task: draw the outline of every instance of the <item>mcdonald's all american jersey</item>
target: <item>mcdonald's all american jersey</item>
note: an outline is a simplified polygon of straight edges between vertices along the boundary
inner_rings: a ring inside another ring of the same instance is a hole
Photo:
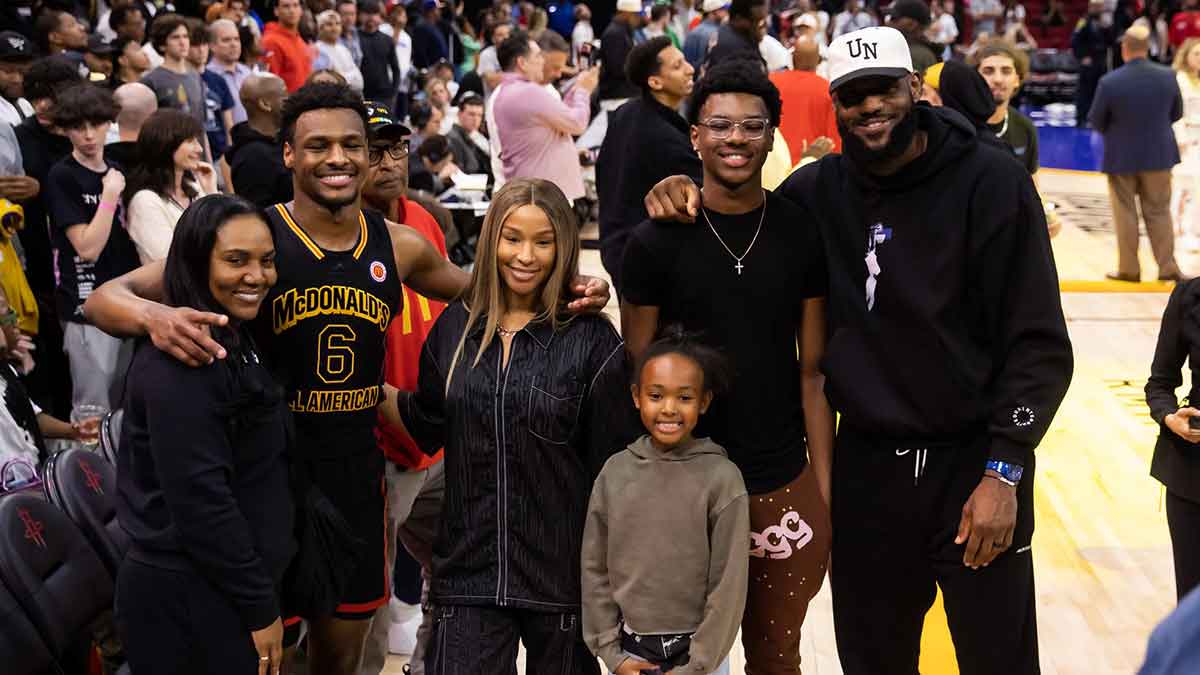
[[[360,231],[357,246],[347,251],[328,251],[318,246],[282,203],[266,210],[275,238],[278,278],[259,317],[260,322],[270,321],[268,337],[273,369],[287,393],[289,405],[295,416],[298,450],[305,457],[332,457],[353,455],[377,448],[374,430],[377,418],[376,407],[381,400],[388,324],[402,308],[403,294],[387,224],[382,215],[375,211],[359,212],[358,224]]]

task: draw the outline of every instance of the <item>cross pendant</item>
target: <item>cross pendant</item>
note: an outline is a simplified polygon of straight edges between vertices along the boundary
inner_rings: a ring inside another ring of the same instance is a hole
[[[735,269],[736,270],[738,275],[740,276],[742,272],[743,266],[740,260],[736,262]]]

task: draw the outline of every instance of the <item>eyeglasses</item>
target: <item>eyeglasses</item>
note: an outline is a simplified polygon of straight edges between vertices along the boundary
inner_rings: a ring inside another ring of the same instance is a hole
[[[368,151],[369,161],[372,165],[379,164],[382,160],[385,151],[393,160],[398,161],[407,159],[410,153],[410,145],[408,141],[404,141],[387,147],[379,146],[371,146]]]
[[[711,118],[698,124],[705,127],[715,140],[724,140],[729,138],[736,128],[740,128],[746,140],[758,140],[764,137],[770,125],[768,120],[760,118],[750,118],[737,122],[723,118]]]

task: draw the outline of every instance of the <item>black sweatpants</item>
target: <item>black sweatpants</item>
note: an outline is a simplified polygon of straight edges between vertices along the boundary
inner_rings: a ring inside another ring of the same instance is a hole
[[[426,675],[515,675],[519,641],[526,647],[526,674],[531,675],[598,675],[600,671],[598,660],[590,653],[582,638],[580,617],[578,613],[544,613],[529,610],[488,606],[439,605],[434,608],[435,622],[432,637],[426,653],[425,670]]]
[[[115,610],[118,628],[133,675],[156,675],[168,673],[179,675],[257,675],[259,659],[250,634],[231,602],[198,573],[163,569],[126,558],[120,567],[117,582]]]
[[[1172,548],[1177,594],[1177,599],[1181,601],[1186,594],[1200,584],[1200,504],[1177,495],[1167,490],[1166,495],[1166,513]]]
[[[835,444],[832,483],[833,540],[831,570],[835,631],[841,663],[846,675],[917,675],[923,622],[940,586],[960,672],[964,675],[1037,675],[1039,669],[1031,543],[1033,528],[1033,468],[1031,461],[1017,490],[1018,511],[1013,545],[988,566],[975,571],[963,565],[964,546],[954,543],[964,504],[982,479],[987,455],[986,437],[960,443],[907,442],[864,437],[842,426]]]

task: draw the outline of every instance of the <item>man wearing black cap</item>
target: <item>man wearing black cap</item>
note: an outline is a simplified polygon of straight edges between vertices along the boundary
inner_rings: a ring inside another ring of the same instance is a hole
[[[102,36],[98,34],[94,34],[89,37],[86,51],[84,53],[84,62],[89,71],[89,81],[98,84],[105,85],[113,73],[113,62],[112,57],[114,50],[113,44]]]
[[[1004,149],[980,142],[975,128],[951,111],[915,105],[922,91],[904,37],[885,26],[842,35],[829,46],[831,90],[844,151],[797,170],[778,190],[813,213],[821,232],[828,263],[828,342],[821,364],[828,401],[840,415],[832,472],[833,564],[831,568],[835,630],[841,664],[846,675],[917,675],[923,618],[941,587],[960,672],[966,675],[1036,675],[1039,671],[1032,553],[1034,452],[1066,392],[1073,364],[1043,210],[1029,173]],[[699,211],[699,190],[675,176],[659,184],[646,200],[651,217],[687,220]]]
[[[376,437],[388,461],[387,467],[389,544],[398,539],[420,565],[426,578],[432,573],[432,545],[439,523],[445,483],[441,452],[427,457],[404,430],[382,423],[376,429]],[[420,205],[407,198],[409,137],[412,131],[399,122],[386,104],[368,102],[369,156],[370,167],[363,191],[364,205],[380,211],[391,221],[409,226],[423,236],[446,258],[447,252],[444,236],[435,218]],[[428,299],[405,285],[403,315],[388,327],[384,375],[386,383],[403,390],[416,388],[420,355],[425,340],[446,304]],[[365,650],[361,675],[377,675],[384,667],[388,651],[390,628],[405,623],[389,602],[377,610]],[[424,671],[424,651],[433,624],[430,616],[423,619],[410,660],[411,674],[422,675]],[[393,570],[397,548],[390,546],[388,565]]]
[[[922,75],[929,66],[939,62],[938,51],[924,36],[931,22],[930,7],[922,0],[896,0],[887,10],[887,25],[899,30],[905,37],[908,42],[915,72]]]
[[[33,114],[33,108],[24,97],[24,76],[33,58],[33,42],[19,33],[12,31],[2,31],[0,35],[0,122],[15,126]]]

